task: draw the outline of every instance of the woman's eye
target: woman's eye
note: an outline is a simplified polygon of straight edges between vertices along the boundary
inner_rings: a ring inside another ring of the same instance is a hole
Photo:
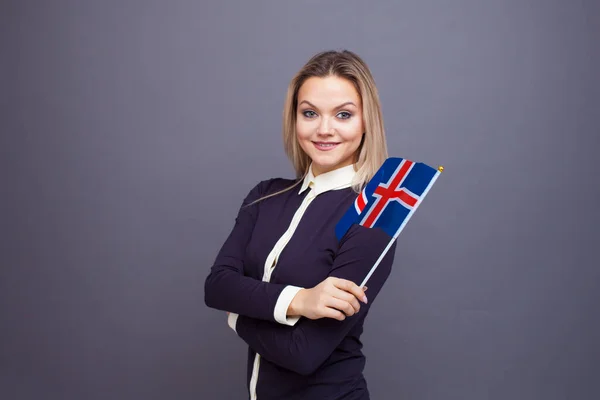
[[[343,119],[347,119],[351,117],[351,114],[348,112],[340,112],[338,115],[339,117]]]
[[[314,117],[317,114],[313,112],[315,111],[313,111],[307,110],[309,111],[304,111],[303,114],[305,117],[310,118]]]

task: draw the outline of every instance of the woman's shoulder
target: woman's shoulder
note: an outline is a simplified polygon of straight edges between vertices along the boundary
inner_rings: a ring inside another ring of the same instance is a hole
[[[265,179],[261,180],[254,184],[247,195],[244,202],[249,203],[261,198],[278,192],[289,188],[299,182],[296,180],[287,178],[279,177],[272,177]]]
[[[295,184],[297,180],[280,177],[274,177],[259,181],[256,186],[258,186],[262,192],[262,195],[268,195],[272,193],[288,188]]]

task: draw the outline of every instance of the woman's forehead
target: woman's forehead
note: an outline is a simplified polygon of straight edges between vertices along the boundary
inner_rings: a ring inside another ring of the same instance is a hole
[[[316,106],[338,106],[344,103],[352,103],[357,106],[360,104],[360,97],[354,86],[349,80],[333,76],[324,78],[316,77],[308,78],[299,89],[298,96],[298,102],[306,101],[311,103]]]

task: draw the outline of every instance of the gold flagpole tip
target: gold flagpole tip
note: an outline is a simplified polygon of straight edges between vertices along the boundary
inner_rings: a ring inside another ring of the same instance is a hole
[[[438,168],[439,173],[440,172],[443,172],[444,171],[444,167],[440,165]]]

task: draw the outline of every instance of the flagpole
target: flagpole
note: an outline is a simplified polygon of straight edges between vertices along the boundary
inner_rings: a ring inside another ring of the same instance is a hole
[[[361,289],[366,283],[382,260],[387,253],[389,249],[397,238],[412,215],[416,210],[422,202],[430,189],[433,185],[442,171],[444,170],[443,166],[439,166],[436,172],[426,188],[420,197],[420,198],[416,205],[410,210],[408,215],[398,229],[369,272],[360,285]]]

